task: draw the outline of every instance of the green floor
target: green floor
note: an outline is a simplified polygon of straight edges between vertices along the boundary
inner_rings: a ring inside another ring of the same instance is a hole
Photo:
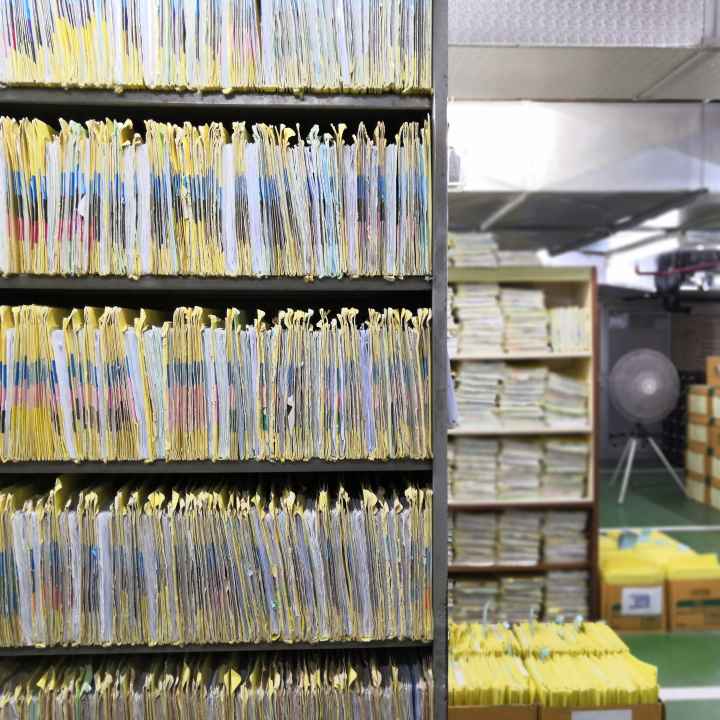
[[[684,498],[667,475],[661,472],[640,472],[634,478],[624,505],[617,505],[618,486],[610,487],[606,475],[600,479],[600,527],[662,527],[717,526],[717,530],[697,532],[684,530],[666,531],[673,537],[699,552],[720,552],[720,511]],[[658,667],[661,687],[672,688],[720,686],[720,633],[674,633],[670,634],[625,635],[624,639],[637,657]],[[677,701],[667,703],[667,720],[720,720],[720,700],[699,701]]]

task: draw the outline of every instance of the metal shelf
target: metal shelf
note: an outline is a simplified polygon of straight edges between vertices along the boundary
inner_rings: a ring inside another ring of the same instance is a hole
[[[219,91],[195,91],[139,90],[127,89],[119,92],[109,89],[66,89],[55,87],[9,87],[0,90],[0,101],[4,106],[19,105],[29,113],[32,105],[72,107],[137,108],[149,109],[194,108],[215,112],[220,108],[275,111],[280,110],[337,111],[354,110],[389,111],[420,111],[429,112],[432,108],[432,96],[428,94],[397,94],[393,93],[363,94],[330,93],[326,94],[301,94],[269,92],[233,93],[225,94]]]
[[[358,472],[408,472],[431,471],[433,462],[429,460],[350,460],[337,462],[314,459],[307,461],[219,461],[131,462],[95,462],[91,461],[77,462],[8,462],[0,464],[0,475],[27,474],[128,474],[137,475],[176,474],[180,475],[197,474],[241,474],[308,473],[328,472],[335,473]]]
[[[247,653],[287,651],[313,651],[367,649],[389,649],[432,648],[432,641],[404,640],[379,640],[366,642],[358,641],[336,641],[312,643],[287,643],[283,642],[259,643],[176,645],[159,645],[155,646],[141,645],[101,646],[61,646],[39,647],[0,648],[0,657],[35,657],[77,655],[129,655],[179,653]]]
[[[35,291],[112,291],[166,293],[170,292],[193,293],[211,293],[226,294],[230,293],[275,294],[280,292],[309,293],[345,292],[349,293],[402,292],[430,292],[431,280],[421,277],[411,277],[393,280],[382,278],[326,278],[308,281],[300,277],[278,277],[256,278],[155,276],[144,276],[138,279],[104,276],[88,276],[76,277],[44,275],[14,275],[0,278],[0,291],[30,290]]]
[[[447,509],[451,512],[483,512],[518,508],[527,510],[558,509],[592,509],[595,502],[591,499],[555,499],[548,498],[527,500],[514,499],[491,501],[470,502],[456,501],[449,501]]]
[[[553,571],[565,571],[586,570],[590,568],[590,563],[586,562],[578,562],[574,563],[541,563],[534,565],[492,565],[450,564],[448,570],[448,575],[480,575],[521,574],[542,574]]]
[[[592,432],[592,428],[588,424],[578,425],[569,425],[551,426],[534,423],[518,423],[513,425],[483,426],[478,425],[452,428],[447,432],[451,436],[472,436],[481,437],[543,435],[571,435],[588,434]]]

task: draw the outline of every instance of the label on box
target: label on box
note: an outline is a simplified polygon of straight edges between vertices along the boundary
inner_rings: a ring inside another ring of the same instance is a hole
[[[688,398],[689,412],[695,414],[703,415],[707,414],[707,409],[708,405],[706,396],[691,393]]]
[[[715,477],[720,478],[720,458],[713,456],[711,460],[711,474]]]
[[[712,401],[712,417],[720,417],[720,398],[716,397],[713,397],[711,403]]]
[[[703,444],[708,444],[708,427],[702,425],[691,423],[688,427],[688,436],[691,441]]]
[[[622,600],[621,611],[622,615],[637,616],[657,616],[662,615],[663,591],[663,587],[659,586],[655,587],[622,587]]]
[[[606,710],[573,711],[571,714],[571,720],[632,720],[632,710],[628,709],[609,709]]]
[[[687,451],[686,463],[687,469],[699,475],[705,475],[705,457],[703,454],[691,451]]]

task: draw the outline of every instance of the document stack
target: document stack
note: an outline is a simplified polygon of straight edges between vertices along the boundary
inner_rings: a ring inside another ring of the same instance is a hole
[[[430,126],[404,123],[393,142],[386,138],[383,124],[378,124],[371,136],[362,124],[351,138],[344,139],[342,124],[334,134],[321,134],[316,126],[304,137],[287,127],[234,122],[230,135],[221,123],[199,126],[146,122],[144,141],[128,121],[61,122],[59,132],[39,120],[1,118],[0,123],[0,272],[51,275],[114,275],[136,277],[143,275],[340,277],[428,275],[431,271],[430,206]]]
[[[287,643],[353,639],[432,639],[431,564],[416,561],[430,555],[432,547],[432,490],[408,484],[398,492],[367,484],[351,494],[340,485],[305,493],[292,489],[289,479],[276,490],[235,490],[231,478],[203,486],[192,480],[187,489],[158,482],[132,483],[112,491],[105,478],[80,482],[76,476],[61,479],[45,494],[28,484],[4,487],[0,496],[6,583],[2,584],[4,614],[0,623],[0,641],[3,646],[142,644],[160,645],[283,641]]]
[[[450,493],[451,499],[456,501],[477,502],[496,499],[497,495],[499,441],[495,440],[459,437],[450,441],[448,446],[451,450],[449,461]]]
[[[516,622],[527,619],[531,616],[538,616],[541,612],[544,597],[545,579],[542,575],[529,575],[527,576],[507,576],[502,578],[500,582],[500,600],[498,618],[508,622]]]
[[[549,563],[567,563],[584,562],[588,555],[587,516],[586,512],[548,511],[546,515],[543,530],[544,562]]]
[[[585,352],[590,350],[591,344],[591,326],[586,308],[571,306],[550,309],[549,314],[551,334],[551,344],[554,352]]]
[[[500,304],[504,320],[504,348],[509,353],[536,352],[548,352],[549,346],[548,323],[548,315],[545,306],[545,296],[543,291],[534,289],[502,287],[500,291]]]
[[[455,306],[454,291],[453,286],[449,285],[447,289],[447,338],[448,358],[454,358],[458,353],[460,328],[456,322],[453,310]]]
[[[497,562],[501,565],[535,565],[539,563],[542,534],[542,514],[537,512],[507,511],[499,514],[498,521],[498,540]]]
[[[87,307],[70,311],[32,305],[0,308],[0,371],[1,384],[0,447],[4,460],[266,460],[426,458],[430,456],[430,311],[421,309],[414,315],[406,310],[368,311],[368,319],[360,326],[356,310],[344,309],[333,319],[325,312],[282,310],[274,321],[266,322],[261,311],[251,323],[238,309],[227,309],[224,318],[200,307],[176,309],[170,316],[156,311]]]
[[[150,659],[102,657],[4,661],[0,666],[0,712],[3,718],[37,717],[46,720],[81,720],[91,716],[114,720],[129,718],[275,718],[285,720],[313,717],[330,717],[338,713],[370,718],[399,717],[409,720],[432,720],[433,681],[430,661],[411,652],[398,659],[383,653],[295,653],[288,655],[263,654],[202,656],[198,655],[155,657]]]
[[[532,366],[514,364],[506,366],[502,379],[502,383],[498,403],[498,415],[501,422],[509,425],[514,422],[541,421],[545,414],[543,403],[547,396],[546,386],[549,372],[547,367],[542,365]]]
[[[474,425],[497,424],[497,400],[499,391],[506,372],[507,366],[500,362],[475,362],[465,361],[460,364],[456,377],[455,389],[458,411],[462,425]]]
[[[498,260],[498,265],[504,267],[532,267],[542,265],[540,257],[536,251],[528,250],[498,250],[497,254]]]
[[[559,616],[571,619],[578,617],[589,617],[589,574],[585,571],[550,571],[546,577],[546,586],[544,618],[549,621],[553,621]]]
[[[474,268],[489,267],[496,267],[498,263],[497,258],[497,245],[493,235],[489,233],[457,233],[449,232],[448,237],[448,263],[450,267],[470,267]]]
[[[431,89],[432,0],[399,0],[389,4],[366,0],[355,0],[350,4],[298,4],[268,0],[242,0],[230,3],[219,0],[196,0],[191,3],[158,0],[150,5],[144,0],[108,0],[98,4],[52,3],[52,11],[36,3],[21,3],[0,16],[0,81],[4,84],[73,87],[284,91],[407,92]]]
[[[586,424],[588,420],[588,399],[589,391],[587,381],[579,380],[554,372],[550,372],[548,378],[544,401],[545,414],[547,422],[551,425]]]
[[[499,617],[498,613],[500,601],[500,589],[499,582],[495,580],[455,579],[449,591],[449,615],[454,622],[477,622],[486,618],[491,619]]]
[[[457,564],[488,565],[495,564],[497,556],[497,516],[492,513],[469,513],[459,512],[454,514],[453,526],[454,560]]]
[[[564,498],[571,499],[584,497],[586,494],[590,448],[588,441],[584,440],[566,440],[552,439],[545,442],[544,447],[543,470],[540,483],[540,493],[543,497],[552,498]]]
[[[459,323],[459,354],[473,356],[481,355],[498,354],[503,353],[503,317],[498,303],[499,287],[494,284],[462,284],[453,292],[453,300]]]
[[[543,456],[543,445],[538,441],[528,440],[503,439],[500,447],[497,487],[497,497],[504,499],[520,499],[537,498],[539,494],[540,483],[541,463]]]

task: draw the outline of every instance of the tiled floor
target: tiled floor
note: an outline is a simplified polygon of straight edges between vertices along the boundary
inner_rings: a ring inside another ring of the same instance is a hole
[[[616,503],[619,486],[610,487],[606,475],[601,479],[600,498],[600,527],[664,527],[717,526],[717,529],[702,532],[682,530],[668,531],[670,535],[699,552],[720,552],[720,511],[684,498],[667,475],[660,472],[641,472],[634,476],[625,503],[621,506]],[[720,687],[720,633],[674,633],[670,634],[625,635],[624,639],[638,658],[658,666],[661,688]],[[696,700],[667,702],[667,720],[720,720],[720,700]]]

